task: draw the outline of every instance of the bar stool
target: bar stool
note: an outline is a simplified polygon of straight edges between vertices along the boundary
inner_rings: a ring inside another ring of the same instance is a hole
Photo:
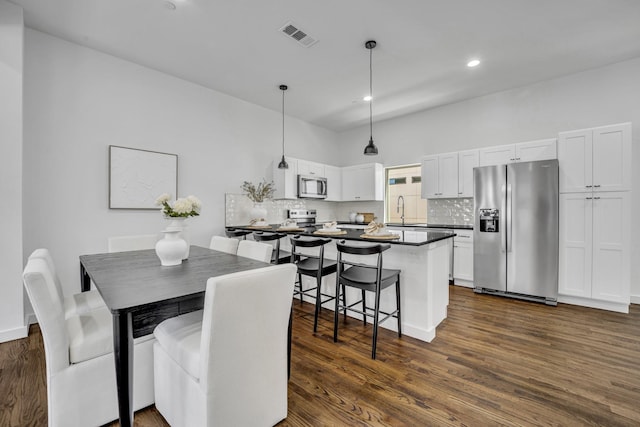
[[[318,318],[321,306],[326,303],[335,299],[333,295],[325,294],[321,292],[321,283],[322,277],[336,272],[336,262],[332,260],[324,260],[324,246],[332,240],[328,238],[309,238],[301,239],[299,235],[290,239],[292,248],[291,257],[291,262],[297,264],[298,270],[298,280],[294,288],[294,296],[299,295],[302,302],[305,295],[315,290],[314,334],[317,330]],[[316,286],[311,288],[303,289],[302,284],[302,276],[316,277]],[[299,248],[315,248],[319,248],[317,256],[300,252]]]
[[[280,249],[280,239],[286,237],[286,233],[267,233],[261,231],[257,232],[253,232],[253,236],[254,240],[259,241],[275,241],[274,250],[272,254],[271,264],[280,264],[289,263],[291,260],[291,253]]]
[[[236,229],[230,228],[231,229],[226,229],[226,236],[230,238],[236,238],[246,240],[247,235],[252,233],[252,231]]]
[[[339,311],[343,310],[345,317],[347,310],[362,314],[364,323],[366,324],[366,316],[374,317],[373,328],[372,359],[376,359],[376,352],[378,325],[392,316],[397,319],[398,331],[398,336],[401,337],[400,287],[400,276],[401,270],[383,268],[383,261],[382,252],[390,248],[390,244],[378,244],[367,246],[349,246],[343,241],[337,243],[338,256],[337,261],[336,288],[336,295],[339,295],[339,289],[342,284],[343,296],[343,305],[339,305],[339,298],[335,302],[334,325],[334,342],[337,342],[338,332],[338,319]],[[380,294],[382,290],[394,284],[396,292],[396,310],[390,313],[380,311]],[[355,255],[372,255],[377,254],[377,261],[376,266],[347,261],[342,258],[343,253]],[[347,306],[346,299],[345,286],[357,288],[362,291],[362,299]],[[375,308],[367,307],[365,297],[366,291],[373,292],[375,297]],[[362,302],[362,312],[353,307]],[[379,319],[379,313],[385,315],[384,319]],[[366,311],[373,310],[373,314]]]

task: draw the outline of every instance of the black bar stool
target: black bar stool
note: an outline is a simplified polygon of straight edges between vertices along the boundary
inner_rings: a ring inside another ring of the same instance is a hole
[[[254,240],[259,241],[269,241],[267,242],[275,241],[274,250],[272,254],[271,264],[278,264],[289,263],[291,260],[291,253],[280,249],[280,239],[286,237],[286,233],[268,233],[259,231],[261,232],[254,232],[253,235]]]
[[[322,277],[336,272],[336,262],[332,260],[324,260],[324,246],[332,240],[328,238],[307,238],[303,239],[299,236],[295,236],[290,239],[292,249],[290,261],[298,265],[298,281],[294,290],[294,297],[299,294],[301,302],[303,301],[303,296],[315,290],[315,304],[314,327],[314,334],[317,330],[318,318],[321,306],[326,303],[335,299],[333,295],[325,294],[321,292],[321,283]],[[302,284],[302,276],[316,277],[316,286],[308,289],[303,289]],[[299,248],[314,248],[319,248],[319,252],[317,256],[300,252]]]
[[[226,236],[230,238],[241,238],[246,240],[247,235],[252,233],[252,231],[235,229],[226,229]]]
[[[336,282],[336,295],[339,295],[339,289],[342,284],[343,299],[343,305],[338,304],[340,300],[336,298],[334,318],[334,342],[337,342],[338,332],[338,319],[339,311],[343,310],[345,317],[347,310],[362,314],[364,323],[366,324],[366,317],[371,315],[374,319],[373,326],[372,359],[376,358],[378,324],[393,316],[397,319],[398,331],[398,336],[401,337],[400,287],[400,276],[401,270],[383,268],[383,261],[382,252],[390,248],[390,244],[378,244],[367,246],[349,246],[342,241],[336,243],[338,252]],[[396,292],[396,310],[390,313],[380,311],[380,291],[394,284]],[[357,255],[372,255],[377,254],[377,264],[374,266],[343,260],[342,253]],[[347,306],[345,286],[357,288],[362,291],[362,299]],[[366,307],[366,291],[373,292],[375,296],[375,307]],[[358,310],[353,306],[362,303],[362,311]],[[384,319],[379,319],[379,313],[385,315]],[[366,311],[373,310],[373,314]]]

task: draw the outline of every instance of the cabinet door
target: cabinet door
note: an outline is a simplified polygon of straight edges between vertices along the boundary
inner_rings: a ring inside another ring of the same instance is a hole
[[[458,153],[458,197],[473,197],[474,188],[473,187],[473,168],[479,166],[479,154],[478,150],[469,150]]]
[[[427,157],[423,157],[421,164],[421,197],[425,199],[438,197],[439,189],[439,179],[438,156],[429,156]]]
[[[592,261],[592,200],[590,194],[575,193],[560,194],[559,201],[559,294],[590,298],[592,277],[591,269]]]
[[[439,197],[454,198],[458,197],[458,153],[446,153],[438,156],[439,163],[438,168]]]
[[[601,127],[593,129],[593,163],[592,182],[594,191],[622,191],[629,190],[631,186],[631,123]]]
[[[453,278],[462,280],[473,281],[473,244],[471,243],[454,242],[454,249]]]
[[[298,174],[303,175],[309,175],[314,176],[325,177],[325,165],[319,163],[303,160],[298,160]]]
[[[342,181],[341,168],[333,166],[325,165],[325,176],[327,179],[327,201],[342,201]]]
[[[512,143],[511,145],[505,145],[485,148],[480,150],[479,155],[479,160],[480,166],[484,166],[499,165],[510,163],[515,161],[515,147]]]
[[[608,192],[606,193],[594,193],[593,202],[593,256],[592,279],[592,298],[602,300],[630,304],[630,209],[628,192]]]
[[[274,199],[297,199],[297,159],[286,157],[286,160],[289,166],[289,169],[278,169],[277,165],[280,161],[280,157],[273,161],[273,177],[272,177],[275,186]]]
[[[563,132],[559,134],[558,148],[559,174],[559,191],[562,193],[575,192],[590,192],[592,187],[592,131],[588,129],[568,132]]]
[[[342,184],[343,194],[343,200],[348,201],[375,200],[376,192],[376,178],[374,165],[367,164],[343,168],[342,172],[343,186]]]
[[[545,160],[557,158],[557,141],[554,137],[553,139],[549,139],[520,143],[516,144],[515,149],[515,159],[519,162]]]

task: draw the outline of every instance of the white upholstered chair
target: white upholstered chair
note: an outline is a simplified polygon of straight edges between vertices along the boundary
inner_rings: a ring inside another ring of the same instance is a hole
[[[57,275],[57,271],[51,255],[47,248],[38,248],[30,255],[29,259],[38,258],[43,259],[46,263],[49,271],[52,277],[57,295],[63,306],[65,318],[75,315],[88,312],[98,308],[106,308],[104,301],[98,291],[94,289],[86,292],[82,292],[65,297],[62,288],[61,282]]]
[[[230,238],[219,236],[213,236],[210,243],[210,249],[224,252],[232,254],[236,254],[237,252],[239,241],[238,239]]]
[[[268,263],[270,264],[273,250],[273,246],[269,244],[265,243],[248,240],[240,240],[238,246],[237,255],[240,256],[250,258]]]
[[[124,236],[108,237],[108,253],[150,249],[154,249],[156,244],[159,239],[159,234],[146,234],[144,235],[136,235]]]
[[[272,426],[287,417],[287,351],[288,329],[296,267],[292,264],[283,264],[208,279],[206,288],[204,309],[166,320],[155,329],[156,342],[154,346],[155,406],[172,426]]]
[[[110,311],[105,307],[65,317],[65,310],[60,299],[53,276],[45,259],[31,256],[23,272],[23,282],[41,329],[45,348],[48,412],[48,426],[79,427],[101,425],[118,418],[117,396],[113,353],[112,318]],[[153,335],[134,340],[134,409],[140,409],[153,403]]]

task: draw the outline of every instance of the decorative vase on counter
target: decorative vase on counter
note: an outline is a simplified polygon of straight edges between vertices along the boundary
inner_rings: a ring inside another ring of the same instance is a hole
[[[360,214],[357,214],[356,217],[356,222],[359,223],[363,223],[364,221],[364,215]]]
[[[174,266],[179,265],[182,263],[184,255],[188,250],[188,246],[186,241],[180,237],[181,230],[170,230],[168,229],[163,231],[165,237],[157,242],[155,247],[156,253],[160,260],[162,266]]]
[[[349,215],[349,221],[353,223],[357,222],[356,221],[357,213],[355,212],[350,212]]]
[[[262,202],[255,202],[253,207],[250,212],[250,219],[256,221],[256,223],[266,222],[267,212],[267,210]]]
[[[166,227],[165,231],[178,231],[180,235],[177,235],[187,243],[187,247],[183,256],[182,260],[188,259],[189,255],[190,241],[188,233],[188,229],[187,218],[183,217],[165,217],[169,222],[168,226]]]

